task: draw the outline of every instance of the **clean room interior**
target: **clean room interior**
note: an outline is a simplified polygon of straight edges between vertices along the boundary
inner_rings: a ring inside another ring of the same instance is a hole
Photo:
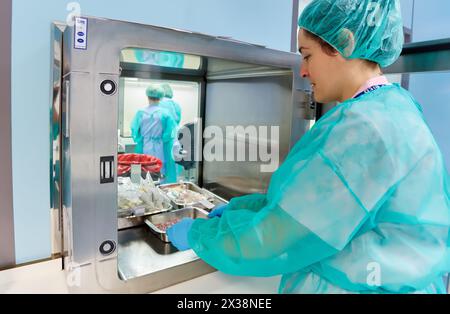
[[[236,197],[274,194],[271,181],[282,180],[275,174],[302,142],[307,140],[339,106],[338,102],[322,103],[314,98],[318,93],[304,73],[304,54],[299,54],[297,39],[299,17],[312,0],[277,1],[264,0],[213,2],[205,0],[185,1],[134,1],[106,6],[106,1],[63,2],[47,0],[32,4],[24,0],[8,0],[0,3],[0,38],[4,44],[1,48],[1,131],[2,183],[0,193],[0,293],[76,293],[275,294],[279,292],[281,274],[253,266],[256,275],[244,275],[246,268],[229,275],[247,256],[249,261],[266,255],[249,242],[250,233],[240,232],[241,225],[251,225],[260,218],[253,218],[248,222],[234,221],[230,213],[220,215],[240,227],[232,228],[233,237],[221,239],[217,236],[217,247],[234,252],[225,271],[218,270],[205,248],[212,244],[206,240],[184,251],[173,239],[169,230],[183,219],[219,220],[211,215],[217,208],[232,208]],[[423,118],[442,154],[438,159],[445,169],[450,169],[450,145],[448,127],[450,116],[450,27],[438,26],[448,22],[448,12],[435,6],[425,7],[422,1],[400,0],[404,40],[397,60],[382,70],[386,78],[411,93],[422,107]],[[161,107],[169,100],[178,105],[179,119],[168,108],[159,110],[156,118],[147,109],[154,103]],[[171,132],[144,137],[151,124],[172,125]],[[419,218],[445,225],[450,213],[440,212]],[[150,86],[161,91],[164,84],[170,85],[172,95],[149,93]],[[285,211],[299,222],[312,217]],[[269,230],[280,238],[290,226],[285,229],[273,227]],[[311,179],[297,191],[299,195],[315,182]],[[448,194],[433,199],[434,205],[444,203]],[[300,223],[304,234],[316,229]],[[255,231],[257,239],[266,239],[267,233]],[[448,278],[443,274],[442,289],[448,289]],[[316,228],[333,229],[325,221]],[[327,236],[313,236],[308,241],[322,240]],[[202,230],[206,235],[213,227],[204,225]],[[309,163],[294,166],[292,174]],[[243,215],[253,215],[254,209],[248,208]],[[446,174],[444,169],[442,183],[445,191]],[[302,204],[305,199],[294,199],[294,203]],[[288,190],[288,185],[281,185],[280,191]],[[272,204],[273,199],[266,199],[264,205]],[[429,25],[430,15],[437,21]],[[430,183],[430,191],[439,187]]]

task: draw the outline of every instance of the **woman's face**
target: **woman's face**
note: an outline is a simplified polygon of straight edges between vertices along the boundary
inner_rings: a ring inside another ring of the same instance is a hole
[[[345,61],[345,59],[337,52],[331,55],[325,53],[319,43],[306,35],[304,30],[301,28],[298,34],[299,50],[303,58],[300,73],[301,76],[310,80],[314,95],[316,101],[322,103],[329,103],[337,100],[342,96],[338,94],[342,91],[344,80],[338,73],[342,73],[342,66]]]

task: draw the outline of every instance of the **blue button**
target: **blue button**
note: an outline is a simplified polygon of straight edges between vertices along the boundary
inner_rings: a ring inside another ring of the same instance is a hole
[[[84,41],[85,40],[81,39],[76,40],[79,42],[77,43],[84,43]]]
[[[77,34],[80,36],[84,36],[85,35],[84,32],[78,32]]]

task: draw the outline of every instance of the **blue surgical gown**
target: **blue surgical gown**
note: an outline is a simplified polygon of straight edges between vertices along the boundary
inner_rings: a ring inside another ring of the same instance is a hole
[[[178,103],[177,103],[171,99],[167,98],[165,98],[160,102],[160,106],[163,108],[164,108],[170,113],[172,117],[175,121],[177,125],[179,125],[181,121],[181,108]]]
[[[173,154],[172,149],[176,134],[176,124],[169,112],[158,105],[151,105],[153,106],[148,106],[144,109],[137,112],[131,124],[132,136],[136,144],[135,152],[150,155],[158,158],[164,163],[161,172],[165,177],[164,183],[171,183],[176,182],[176,166]]]
[[[165,109],[170,113],[176,124],[179,127],[181,120],[181,109],[180,105],[176,102],[169,98],[165,98],[160,102],[160,106]],[[177,175],[182,173],[183,169],[181,165],[176,165],[176,177]],[[178,149],[179,150],[181,144],[179,142],[177,138],[174,141],[174,149]],[[177,135],[178,133],[178,128],[177,129]]]
[[[267,276],[282,275],[279,293],[441,293],[445,291],[442,276],[450,271],[450,224],[449,181],[441,153],[423,117],[420,106],[407,91],[395,84],[386,86],[358,98],[345,101],[323,116],[314,126],[293,148],[280,168],[273,174],[267,194],[255,194],[233,199],[221,218],[196,219],[188,235],[190,245],[200,258],[219,270],[229,274],[243,276]]]

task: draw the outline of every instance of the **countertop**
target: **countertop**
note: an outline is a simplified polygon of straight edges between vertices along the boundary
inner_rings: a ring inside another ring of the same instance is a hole
[[[0,294],[17,293],[33,294],[37,293],[46,294],[67,294],[68,292],[65,273],[61,270],[61,259],[53,260],[20,267],[8,270],[0,271]],[[215,272],[154,292],[156,294],[261,294],[273,294],[277,292],[280,277],[259,278],[253,277],[242,277],[230,276],[220,272]]]

